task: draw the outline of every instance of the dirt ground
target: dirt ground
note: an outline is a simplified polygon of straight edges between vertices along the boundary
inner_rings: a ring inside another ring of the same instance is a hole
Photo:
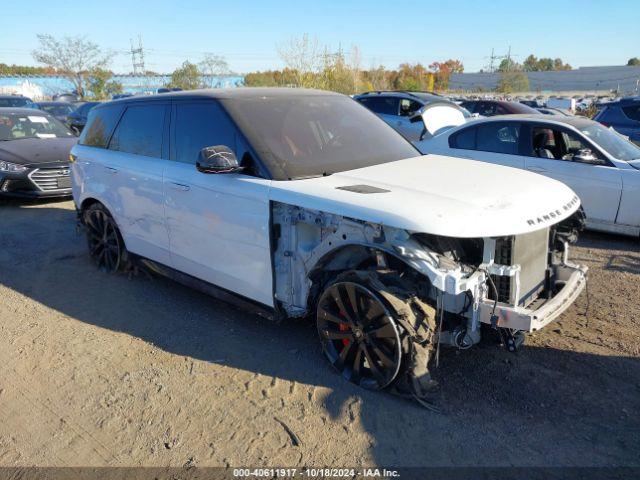
[[[84,237],[75,234],[72,203],[9,202],[0,206],[0,465],[5,466],[152,466],[305,466],[448,466],[452,465],[521,466],[603,466],[640,465],[640,254],[638,239],[593,234],[584,235],[572,258],[591,267],[589,289],[559,321],[528,338],[525,346],[515,355],[488,344],[462,353],[444,352],[437,375],[441,385],[438,402],[445,410],[440,415],[388,394],[364,391],[342,380],[322,357],[313,325],[301,322],[276,325],[162,278],[110,276],[97,271],[88,256]]]

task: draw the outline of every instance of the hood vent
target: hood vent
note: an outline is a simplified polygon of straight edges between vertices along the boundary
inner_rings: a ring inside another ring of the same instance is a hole
[[[336,189],[344,190],[356,193],[364,194],[385,193],[391,192],[388,190],[368,185],[361,184],[363,185],[354,185],[348,186],[336,187]]]

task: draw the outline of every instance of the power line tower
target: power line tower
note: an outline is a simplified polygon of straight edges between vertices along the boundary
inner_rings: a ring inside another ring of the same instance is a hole
[[[131,46],[131,53],[133,72],[134,75],[144,75],[145,71],[144,54],[144,50],[142,45],[142,41],[140,36],[138,36],[138,46],[136,49],[134,46],[133,40],[130,40]]]
[[[489,63],[486,67],[489,73],[495,73],[501,63],[495,63],[502,60],[507,60],[507,67],[510,71],[512,67],[512,57],[516,55],[511,55],[511,46],[509,46],[508,51],[506,55],[495,55],[493,47],[490,56],[484,58],[489,58]]]
[[[495,69],[494,63],[496,59],[496,57],[494,53],[494,48],[492,48],[491,54],[489,58],[490,59],[489,64],[487,67],[488,72],[490,73],[494,73]]]

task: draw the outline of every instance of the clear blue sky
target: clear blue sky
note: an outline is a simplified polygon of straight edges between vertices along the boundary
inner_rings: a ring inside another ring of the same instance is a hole
[[[376,1],[326,0],[322,1],[194,0],[105,0],[101,1],[32,0],[12,3],[12,8],[4,8],[0,20],[0,62],[35,65],[30,53],[38,44],[35,34],[48,33],[58,36],[85,36],[105,48],[117,52],[110,68],[122,73],[131,71],[130,40],[141,36],[145,50],[147,69],[168,73],[185,60],[198,62],[205,51],[223,55],[233,70],[240,72],[281,67],[277,48],[292,38],[306,34],[332,49],[356,45],[361,49],[363,67],[381,64],[393,68],[402,62],[420,62],[427,65],[433,61],[454,58],[462,60],[467,71],[476,71],[486,65],[492,48],[499,54],[504,54],[510,45],[516,60],[521,61],[530,53],[540,56],[560,57],[574,66],[607,65],[624,64],[631,56],[640,56],[640,0],[539,0],[534,2],[493,0],[423,1],[412,0]]]

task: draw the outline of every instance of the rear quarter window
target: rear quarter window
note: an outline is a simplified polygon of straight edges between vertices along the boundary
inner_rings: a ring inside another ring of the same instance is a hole
[[[632,105],[624,107],[622,107],[623,113],[624,111],[625,116],[632,120],[639,121],[640,121],[640,104],[636,104],[638,105]]]
[[[393,97],[387,97],[378,96],[374,97],[366,97],[358,99],[359,103],[360,103],[372,111],[377,114],[398,115],[399,111],[399,98]]]
[[[457,134],[452,135],[449,141],[450,148],[463,149],[474,150],[476,145],[476,127],[472,128],[468,128],[456,133]]]
[[[109,149],[144,156],[160,158],[162,154],[162,144],[166,106],[162,105],[153,104],[149,105],[136,105],[128,106],[121,119],[109,143]]]
[[[476,147],[476,150],[489,152],[518,155],[518,148],[519,130],[518,125],[514,124],[494,123],[488,123],[478,127]]]
[[[83,130],[78,143],[83,145],[101,148],[106,148],[112,133],[121,116],[123,108],[120,104],[111,106],[90,110],[87,125]]]

